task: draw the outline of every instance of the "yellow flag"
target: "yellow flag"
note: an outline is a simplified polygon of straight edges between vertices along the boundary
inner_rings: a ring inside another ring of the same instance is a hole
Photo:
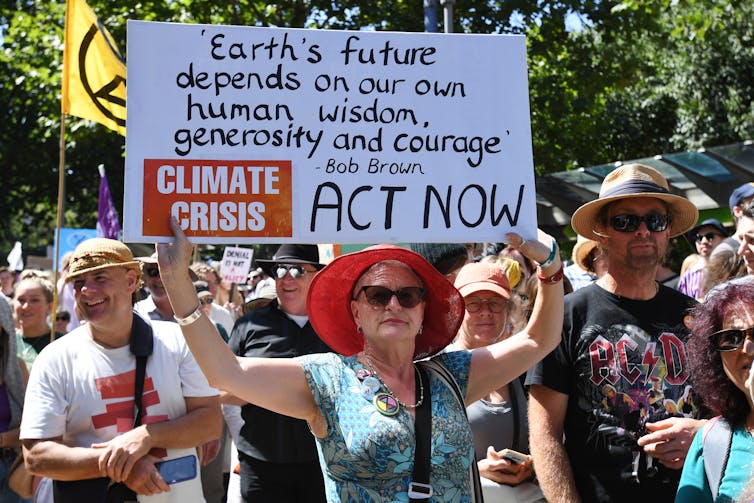
[[[82,0],[68,0],[66,16],[62,92],[62,113],[74,115],[97,122],[125,136],[126,132],[126,65],[107,29],[100,23],[92,9]]]

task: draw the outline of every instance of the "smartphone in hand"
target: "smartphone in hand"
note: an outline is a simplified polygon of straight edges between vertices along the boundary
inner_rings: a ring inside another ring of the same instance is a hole
[[[155,464],[160,474],[167,484],[173,484],[196,478],[197,474],[197,457],[194,455],[185,456],[156,463]]]
[[[527,455],[517,451],[510,449],[502,449],[504,450],[498,451],[498,455],[514,464],[518,464],[526,462],[528,459]]]

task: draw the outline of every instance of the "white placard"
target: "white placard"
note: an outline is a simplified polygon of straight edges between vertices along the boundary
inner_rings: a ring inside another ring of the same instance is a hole
[[[469,242],[500,241],[509,229],[531,238],[536,235],[536,209],[524,36],[333,31],[162,23],[128,21],[127,131],[124,240],[139,243],[169,240],[169,214],[176,216],[194,243],[276,243]]]
[[[223,281],[230,283],[245,284],[249,273],[253,255],[253,250],[248,248],[235,247],[227,245],[224,249],[220,270]]]

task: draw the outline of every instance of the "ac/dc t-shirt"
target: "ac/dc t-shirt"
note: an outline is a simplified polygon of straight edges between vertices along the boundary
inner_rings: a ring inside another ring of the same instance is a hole
[[[637,497],[653,501],[673,501],[681,470],[670,470],[644,453],[636,440],[646,433],[645,424],[673,416],[698,417],[700,404],[692,392],[685,344],[688,337],[688,309],[695,304],[695,300],[661,285],[655,298],[645,301],[628,299],[608,292],[595,283],[566,296],[563,338],[560,345],[528,373],[526,383],[542,385],[569,396],[564,426],[565,444],[578,491],[583,501],[637,501]]]

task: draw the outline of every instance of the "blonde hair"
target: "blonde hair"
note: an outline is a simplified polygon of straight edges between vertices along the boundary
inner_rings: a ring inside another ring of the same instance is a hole
[[[495,264],[501,267],[504,271],[508,279],[511,289],[516,288],[521,280],[522,275],[520,265],[516,260],[505,256],[497,255],[484,256],[481,261]]]

